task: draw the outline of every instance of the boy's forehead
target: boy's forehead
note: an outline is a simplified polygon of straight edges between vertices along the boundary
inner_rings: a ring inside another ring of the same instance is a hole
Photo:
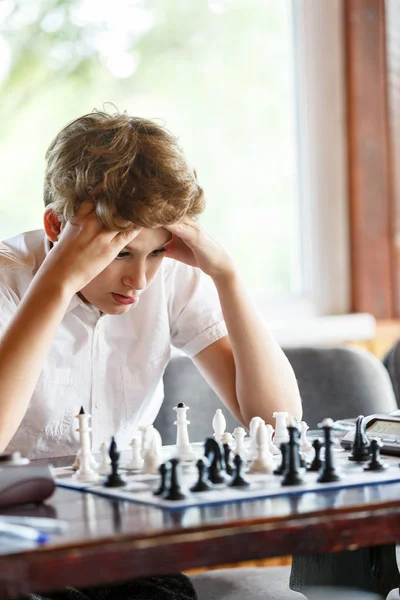
[[[144,228],[135,239],[126,246],[126,248],[139,250],[143,248],[147,250],[149,247],[153,250],[157,248],[162,246],[171,240],[172,236],[172,233],[166,229],[162,227],[152,229]]]

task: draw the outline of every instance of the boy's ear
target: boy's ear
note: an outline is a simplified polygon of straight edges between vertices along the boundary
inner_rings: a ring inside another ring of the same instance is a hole
[[[57,241],[62,229],[61,224],[51,204],[46,207],[44,214],[44,228],[46,235],[50,241],[55,242]]]

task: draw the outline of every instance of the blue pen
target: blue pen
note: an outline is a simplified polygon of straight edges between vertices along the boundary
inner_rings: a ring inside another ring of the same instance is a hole
[[[49,536],[44,533],[33,528],[21,525],[14,524],[2,522],[0,520],[0,537],[2,536],[23,539],[35,542],[41,544],[46,542],[49,540]]]
[[[42,532],[53,533],[64,533],[68,530],[69,526],[68,522],[62,520],[44,517],[38,517],[6,515],[0,515],[0,523],[15,524],[31,527],[38,529]]]

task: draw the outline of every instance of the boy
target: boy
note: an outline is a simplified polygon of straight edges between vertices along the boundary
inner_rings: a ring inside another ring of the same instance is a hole
[[[193,361],[227,407],[246,427],[256,414],[271,422],[273,411],[284,410],[301,419],[301,404],[295,376],[283,352],[271,337],[245,291],[230,255],[204,231],[197,218],[204,208],[203,194],[175,139],[165,128],[151,121],[122,114],[111,115],[95,111],[70,123],[57,136],[46,153],[44,230],[26,233],[0,244],[0,451],[19,451],[32,458],[71,455],[77,451],[75,416],[82,404],[92,415],[93,447],[115,435],[120,447],[126,447],[139,426],[153,422],[162,403],[162,376],[169,359],[171,344],[183,350]]]

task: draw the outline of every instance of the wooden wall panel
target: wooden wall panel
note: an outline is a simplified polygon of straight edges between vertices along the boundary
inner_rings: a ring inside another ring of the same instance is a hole
[[[390,155],[390,173],[392,206],[391,237],[393,256],[393,276],[394,310],[396,316],[400,317],[400,4],[399,0],[386,0],[386,33],[387,67],[388,105],[388,112]]]
[[[390,318],[394,315],[393,298],[391,234],[390,220],[391,214],[389,179],[386,64],[385,47],[385,0],[344,0],[348,126],[348,148],[352,289],[352,307],[354,311],[369,312],[378,318]]]

